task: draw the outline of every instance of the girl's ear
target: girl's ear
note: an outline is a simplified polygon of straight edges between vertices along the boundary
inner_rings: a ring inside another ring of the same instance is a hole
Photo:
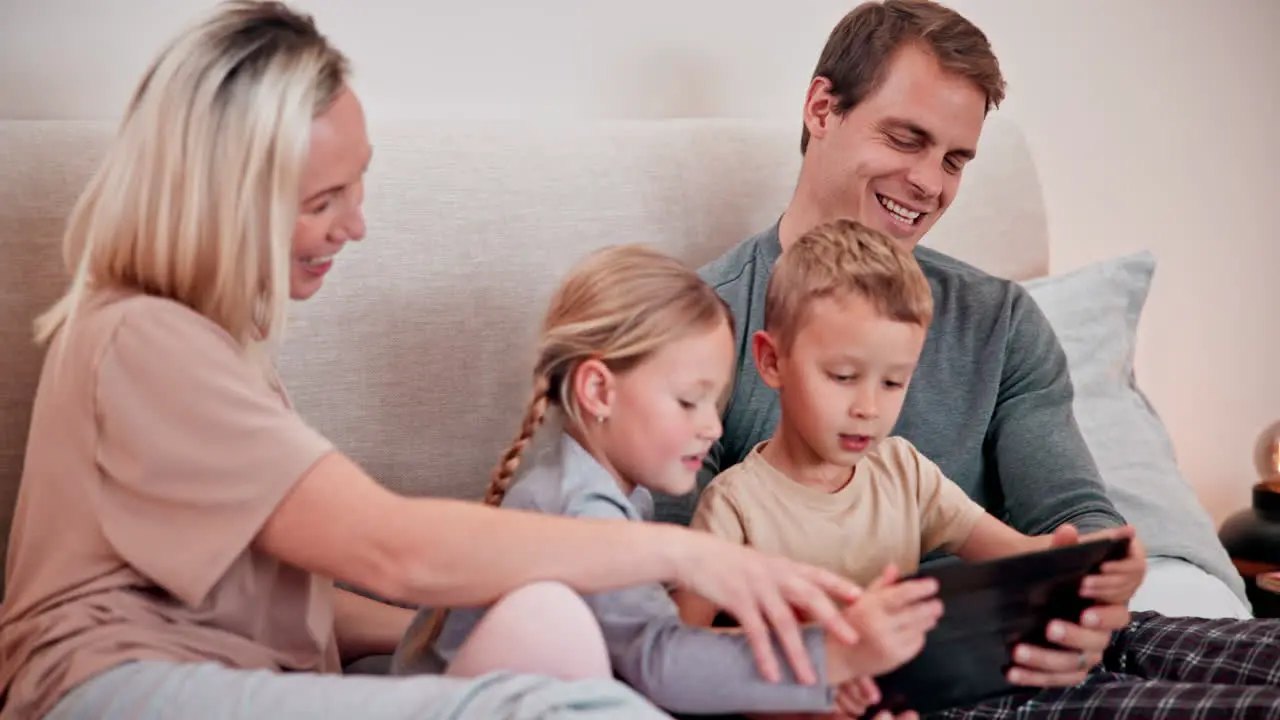
[[[615,393],[615,376],[602,360],[591,358],[580,363],[574,372],[573,385],[574,394],[582,415],[582,421],[586,423],[602,422],[608,418],[612,412]]]

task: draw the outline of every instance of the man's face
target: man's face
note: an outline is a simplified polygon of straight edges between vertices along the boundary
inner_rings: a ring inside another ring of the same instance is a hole
[[[806,153],[803,187],[822,216],[819,223],[848,216],[887,233],[913,248],[950,205],[957,191],[965,164],[974,157],[986,114],[986,96],[974,82],[943,70],[931,54],[915,46],[904,46],[891,60],[883,85],[842,116],[834,113],[836,98],[828,93],[829,83],[820,77],[811,85],[804,115],[811,137]]]

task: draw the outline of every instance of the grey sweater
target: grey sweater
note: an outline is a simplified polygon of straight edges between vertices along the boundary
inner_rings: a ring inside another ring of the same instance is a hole
[[[822,712],[833,707],[835,689],[823,682],[810,685],[797,684],[784,659],[782,683],[770,683],[759,674],[750,648],[744,636],[684,625],[679,619],[678,610],[662,585],[650,584],[585,597],[602,628],[615,675],[668,712],[695,714],[778,712]],[[546,447],[526,458],[523,471],[502,502],[503,507],[578,517],[645,521],[653,513],[650,492],[640,487],[627,497],[607,470],[567,434],[560,433]],[[438,668],[451,659],[485,613],[483,608],[453,610],[449,613],[434,649],[437,657],[421,665]],[[805,628],[804,641],[820,678],[825,676],[825,634],[819,627]],[[780,645],[775,644],[775,652],[782,658]]]
[[[1064,352],[1047,320],[1025,289],[1016,283],[993,276],[929,248],[918,246],[914,253],[931,286],[935,302],[935,316],[894,434],[906,438],[985,509],[1026,534],[1041,534],[1069,521],[1085,532],[1125,523],[1105,494],[1099,471],[1072,415],[1073,391]],[[767,282],[781,248],[776,224],[699,270],[731,307],[736,319],[738,366],[735,386],[724,417],[724,435],[709,454],[699,478],[700,490],[721,470],[742,461],[755,444],[772,436],[780,414],[776,393],[765,385],[757,373],[750,350],[750,335],[762,328]],[[697,492],[680,498],[656,496],[656,519],[687,524],[697,501]]]

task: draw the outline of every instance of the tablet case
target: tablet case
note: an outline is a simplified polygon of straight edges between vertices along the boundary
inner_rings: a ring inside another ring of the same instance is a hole
[[[892,672],[875,679],[883,701],[865,714],[868,718],[885,708],[897,713],[912,709],[921,714],[974,703],[1024,688],[1009,684],[1005,676],[1012,663],[1012,651],[1020,642],[1058,648],[1045,637],[1048,622],[1053,618],[1078,622],[1083,611],[1096,602],[1078,597],[1079,586],[1086,575],[1095,574],[1103,562],[1123,558],[1128,554],[1129,539],[1099,540],[978,563],[953,562],[921,569],[911,577],[933,577],[939,581],[938,597],[945,605],[939,623],[927,634],[925,648],[912,661]]]

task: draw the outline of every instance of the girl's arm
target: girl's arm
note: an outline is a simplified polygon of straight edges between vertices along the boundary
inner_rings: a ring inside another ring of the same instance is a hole
[[[698,628],[684,624],[660,585],[644,586],[591,596],[587,600],[603,630],[614,671],[633,688],[667,711],[684,714],[715,715],[738,713],[824,712],[832,708],[838,687],[858,678],[879,675],[905,663],[923,647],[926,635],[943,611],[935,597],[937,586],[935,580],[898,581],[896,570],[888,569],[845,612],[860,633],[859,641],[851,646],[827,635],[818,627],[810,624],[805,631],[806,645],[821,673],[818,685],[764,682],[752,665],[745,638],[733,628]]]
[[[346,663],[368,656],[393,653],[414,616],[413,610],[394,606],[339,588],[334,596],[335,633],[342,661]]]
[[[489,507],[475,502],[401,496],[382,487],[342,454],[332,451],[319,460],[291,489],[269,517],[254,542],[262,551],[309,571],[341,580],[397,602],[437,606],[481,605],[491,603],[515,588],[540,580],[562,581],[581,593],[590,594],[646,583],[673,581],[713,600],[740,620],[765,677],[780,678],[772,629],[795,672],[807,682],[817,679],[795,617],[799,610],[842,637],[853,638],[852,630],[835,605],[856,598],[858,587],[830,573],[728,543],[711,536],[669,524],[565,518]]]

